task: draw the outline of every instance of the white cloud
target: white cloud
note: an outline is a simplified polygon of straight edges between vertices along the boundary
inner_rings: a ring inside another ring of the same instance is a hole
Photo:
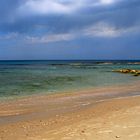
[[[61,0],[29,0],[27,1],[26,2],[26,3],[20,6],[18,10],[21,14],[21,12],[24,13],[24,11],[27,15],[27,13],[30,14],[45,14],[60,13],[64,13],[64,14],[73,12],[74,11],[80,6],[80,3],[72,0],[71,1],[69,0],[63,1],[65,0],[61,1],[63,0],[59,1]]]
[[[99,6],[97,7],[102,6],[106,6],[114,4],[117,2],[122,1],[120,0],[97,0],[97,1],[89,5],[92,6]]]
[[[117,28],[116,26],[108,24],[108,23],[101,22],[99,23],[98,23],[89,27],[88,27],[85,29],[83,29],[83,33],[88,36],[93,37],[109,37],[107,38],[119,37],[126,34],[139,32],[139,28],[140,28],[138,25],[130,27],[124,28]]]
[[[63,14],[68,14],[76,11],[85,7],[89,7],[100,6],[107,5],[117,2],[114,0],[83,0],[26,0],[24,4],[21,5],[18,9],[18,13],[27,15],[34,14],[58,14],[56,13]],[[117,0],[119,1],[121,0]]]
[[[17,37],[18,37],[18,33],[14,32],[13,32],[0,36],[0,40],[4,40],[13,39]]]
[[[45,35],[41,37],[32,37],[30,36],[26,37],[27,42],[32,43],[46,43],[53,42],[66,41],[71,40],[75,38],[75,35],[72,33],[66,33],[62,34],[57,34]]]
[[[26,37],[26,41],[29,43],[50,43],[62,41],[68,41],[73,40],[77,38],[84,37],[96,38],[94,37],[103,38],[115,38],[129,35],[133,34],[140,33],[140,26],[138,25],[133,26],[125,28],[117,28],[116,26],[112,25],[109,24],[104,22],[99,22],[101,23],[97,23],[88,27],[83,28],[85,29],[76,30],[72,32],[57,34],[47,34],[40,37],[36,36],[28,36]]]
[[[105,23],[98,23],[95,25],[91,25],[93,26],[88,27],[82,31],[86,34],[84,35],[90,36],[105,37],[116,37],[120,35],[120,31],[119,33],[116,28],[113,26],[109,25]]]
[[[102,4],[106,5],[111,4],[115,2],[115,0],[100,0],[100,4]]]

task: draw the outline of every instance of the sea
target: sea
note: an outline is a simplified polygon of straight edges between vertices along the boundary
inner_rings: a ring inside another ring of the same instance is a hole
[[[118,85],[123,84],[127,84],[135,81],[140,80],[140,76],[136,77],[131,74],[124,74],[111,71],[113,70],[126,68],[133,69],[140,69],[140,60],[21,60],[19,61],[0,61],[0,100],[27,96],[34,95],[47,95],[59,93],[60,94],[65,92],[65,93],[73,91],[82,90],[93,88],[93,89],[98,87]]]

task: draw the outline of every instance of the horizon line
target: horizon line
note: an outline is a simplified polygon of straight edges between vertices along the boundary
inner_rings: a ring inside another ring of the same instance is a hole
[[[1,61],[132,61],[130,60],[140,61],[140,59],[6,59],[8,60],[4,59],[2,60],[0,60]]]

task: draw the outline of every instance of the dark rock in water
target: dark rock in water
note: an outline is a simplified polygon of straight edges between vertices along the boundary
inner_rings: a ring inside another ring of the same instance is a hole
[[[136,76],[140,76],[140,72],[138,71],[133,75]]]
[[[128,73],[131,73],[135,75],[133,76],[139,76],[140,74],[140,70],[136,70],[132,69],[133,70],[129,69],[122,69],[118,70],[113,70],[113,72]]]
[[[124,73],[130,73],[131,70],[129,69],[122,69],[121,72]]]
[[[130,73],[132,71],[129,69],[121,69],[119,70],[112,70],[115,72],[126,73]]]
[[[134,69],[129,72],[131,73],[135,73],[139,70],[134,70]]]
[[[139,74],[134,74],[134,76],[139,76]]]
[[[140,70],[139,70],[135,73],[140,74]]]

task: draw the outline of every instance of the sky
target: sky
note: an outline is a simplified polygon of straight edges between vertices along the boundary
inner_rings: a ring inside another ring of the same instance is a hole
[[[48,60],[57,59],[125,59],[140,59],[140,0],[0,0],[0,60],[33,60],[44,59]]]

